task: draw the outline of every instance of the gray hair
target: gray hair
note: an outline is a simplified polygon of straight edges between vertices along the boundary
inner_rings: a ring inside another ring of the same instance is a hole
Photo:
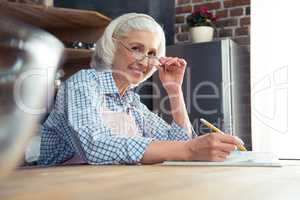
[[[114,36],[118,37],[122,37],[127,36],[128,32],[132,30],[144,30],[152,32],[157,33],[160,43],[158,48],[157,55],[159,57],[165,56],[165,37],[164,32],[161,26],[150,16],[145,14],[133,13],[129,13],[120,16],[110,22],[110,23],[106,28],[101,38],[97,41],[95,51],[92,57],[91,64],[90,62],[91,67],[101,71],[111,69],[113,60],[114,59],[114,55],[116,48],[115,44],[112,38],[114,34]],[[143,81],[150,77],[156,70],[155,67],[147,76]]]

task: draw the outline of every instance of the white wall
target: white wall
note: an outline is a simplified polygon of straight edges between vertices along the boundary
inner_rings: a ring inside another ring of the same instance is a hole
[[[300,101],[300,41],[299,2],[294,0],[251,0],[251,78],[252,124],[252,131],[253,147],[255,151],[269,151],[276,152],[281,157],[300,158],[300,111],[299,107]]]

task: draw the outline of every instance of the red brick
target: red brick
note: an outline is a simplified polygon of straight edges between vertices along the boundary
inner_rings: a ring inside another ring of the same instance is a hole
[[[192,0],[193,3],[197,3],[204,2],[204,0]]]
[[[176,16],[175,19],[175,23],[178,24],[186,22],[185,21],[185,16]]]
[[[191,0],[177,0],[177,5],[179,5],[186,4],[191,2]]]
[[[188,33],[181,33],[176,35],[177,40],[181,42],[184,41],[188,41],[189,39]]]
[[[248,27],[242,27],[240,28],[236,28],[235,31],[235,35],[237,36],[244,35],[248,35],[249,34]]]
[[[229,18],[231,19],[225,19],[216,21],[216,23],[215,23],[217,27],[222,27],[233,26],[237,26],[237,19]]]
[[[219,18],[224,18],[228,17],[228,10],[220,10],[222,11],[218,11],[216,12],[216,16],[219,20]]]
[[[240,26],[243,26],[250,25],[250,17],[243,17],[245,18],[241,18],[240,21]]]
[[[192,11],[192,6],[188,5],[190,6],[177,7],[176,10],[176,14],[189,13],[193,12]]]
[[[237,8],[230,10],[230,16],[241,16],[243,13],[243,8]]]
[[[219,37],[229,37],[233,36],[233,30],[231,29],[220,29],[219,33]]]
[[[234,42],[235,40],[238,44],[243,45],[249,45],[250,43],[250,37],[248,36],[244,36],[242,37],[238,37],[234,38]]]
[[[250,5],[250,0],[226,0],[222,3],[224,3],[224,6],[225,8],[232,7],[247,5]]]
[[[197,10],[201,8],[202,7],[206,7],[210,10],[213,10],[221,8],[221,3],[219,2],[214,2],[212,3],[206,3],[198,5],[196,5],[194,6],[194,10]]]

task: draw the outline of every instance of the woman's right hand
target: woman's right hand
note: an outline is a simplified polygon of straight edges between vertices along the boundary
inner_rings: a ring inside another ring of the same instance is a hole
[[[203,135],[191,140],[186,143],[187,156],[187,160],[193,160],[214,161],[224,161],[229,156],[231,152],[237,149],[237,146],[243,145],[238,139],[233,136],[229,135],[226,135],[213,132],[215,133],[211,133]]]

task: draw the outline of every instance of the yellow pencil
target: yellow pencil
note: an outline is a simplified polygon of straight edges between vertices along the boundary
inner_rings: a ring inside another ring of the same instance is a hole
[[[205,120],[206,119],[201,118],[200,121],[209,128],[212,129],[212,130],[222,134],[226,134],[223,132],[212,124]],[[243,151],[247,151],[247,149],[242,145],[237,147],[240,149],[238,150]]]

